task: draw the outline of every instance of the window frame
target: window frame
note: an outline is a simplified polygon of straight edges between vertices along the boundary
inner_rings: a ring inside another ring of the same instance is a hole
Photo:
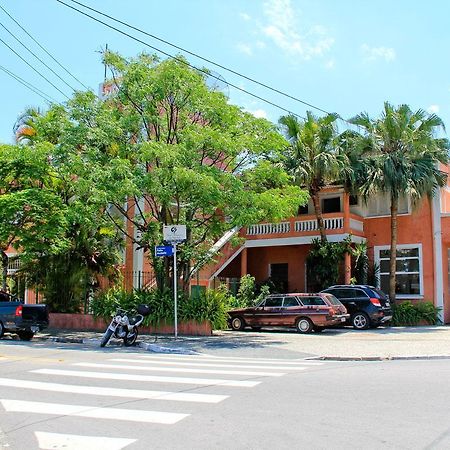
[[[412,257],[402,257],[400,258],[396,257],[396,261],[407,259],[418,259],[419,266],[419,270],[412,272],[396,271],[396,275],[402,275],[419,274],[419,294],[396,294],[396,298],[403,299],[422,299],[424,296],[423,264],[422,243],[416,243],[414,244],[405,244],[397,245],[397,250],[418,249],[418,256]],[[390,245],[385,245],[381,246],[374,246],[374,260],[377,265],[381,268],[381,260],[388,260],[390,259],[380,257],[381,251],[386,250],[390,250]],[[389,275],[389,272],[383,272],[382,273],[380,269],[379,277],[376,287],[381,289],[381,275]]]

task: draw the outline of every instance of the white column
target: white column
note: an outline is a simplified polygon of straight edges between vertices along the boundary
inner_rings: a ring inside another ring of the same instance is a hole
[[[444,308],[443,269],[442,241],[441,218],[441,210],[440,188],[433,197],[431,205],[432,213],[433,246],[434,260],[434,276],[435,280],[434,285],[435,306],[442,309],[439,315],[442,322],[444,319]]]

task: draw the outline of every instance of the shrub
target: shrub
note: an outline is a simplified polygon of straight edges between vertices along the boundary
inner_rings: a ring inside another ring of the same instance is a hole
[[[113,288],[99,295],[92,303],[91,307],[92,313],[96,316],[107,318],[111,317],[119,307],[128,311],[135,310],[139,304],[149,305],[151,313],[143,322],[147,325],[157,325],[163,322],[172,324],[174,320],[174,301],[172,292],[168,290],[161,292],[157,290],[148,291],[136,290],[128,292],[122,289]],[[214,329],[222,329],[227,327],[227,312],[230,307],[232,297],[224,286],[216,290],[208,290],[200,296],[187,297],[182,293],[178,296],[177,309],[178,320],[188,321],[193,320],[198,322],[209,321]]]
[[[431,325],[439,324],[439,316],[440,308],[435,307],[432,302],[427,301],[414,304],[408,300],[404,302],[393,305],[393,314],[392,325],[397,326],[414,326],[423,321]]]

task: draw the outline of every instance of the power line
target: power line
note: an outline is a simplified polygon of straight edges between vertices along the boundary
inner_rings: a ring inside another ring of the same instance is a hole
[[[7,47],[32,69],[34,71],[51,85],[63,95],[68,99],[70,98],[62,91],[49,80],[36,69],[27,61],[11,47],[2,39],[0,37],[0,42],[1,42]]]
[[[61,0],[55,0],[58,2],[69,8],[74,10],[81,14],[86,16],[101,24],[118,32],[156,51],[189,67],[197,71],[205,74],[210,77],[214,78],[220,81],[224,81],[222,79],[212,74],[206,70],[198,68],[194,66],[186,61],[176,57],[133,36],[103,21],[68,4]],[[268,104],[295,116],[303,119],[305,118],[296,113],[264,98],[250,92],[234,84],[227,82],[228,85],[234,88]]]
[[[51,103],[58,103],[57,101],[53,99],[45,93],[30,83],[26,81],[17,75],[2,66],[0,66],[0,70],[4,71],[7,74],[36,94],[43,98],[46,102]]]
[[[87,90],[89,90],[90,89],[86,86],[76,77],[67,69],[56,59],[52,56],[52,54],[43,47],[25,28],[13,17],[4,9],[2,5],[0,5],[0,9],[6,14],[36,43],[53,61],[59,65],[62,69]]]
[[[67,86],[76,93],[76,89],[75,89],[69,84],[58,74],[41,59],[31,50],[16,37],[5,25],[0,22],[0,26],[4,28],[16,41],[30,53],[48,69],[56,76]]]
[[[272,91],[303,104],[326,114],[331,114],[327,111],[314,105],[268,85],[227,67],[210,59],[203,57],[198,54],[181,47],[174,44],[127,23],[95,9],[75,0],[68,0],[96,13],[141,33],[179,50],[202,60],[231,73]],[[61,0],[60,3],[65,4]]]

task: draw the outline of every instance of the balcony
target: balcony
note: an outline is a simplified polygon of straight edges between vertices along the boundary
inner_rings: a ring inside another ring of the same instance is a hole
[[[249,241],[272,240],[278,240],[285,241],[285,245],[291,244],[306,244],[311,242],[313,238],[319,237],[319,232],[316,217],[312,215],[294,217],[279,223],[262,223],[253,225],[247,228],[242,235],[246,238],[248,247],[263,245],[249,242]],[[350,235],[365,239],[364,230],[364,217],[349,213],[347,217],[344,213],[330,213],[323,215],[325,231],[330,241],[339,241]],[[276,245],[274,241],[270,245]]]

